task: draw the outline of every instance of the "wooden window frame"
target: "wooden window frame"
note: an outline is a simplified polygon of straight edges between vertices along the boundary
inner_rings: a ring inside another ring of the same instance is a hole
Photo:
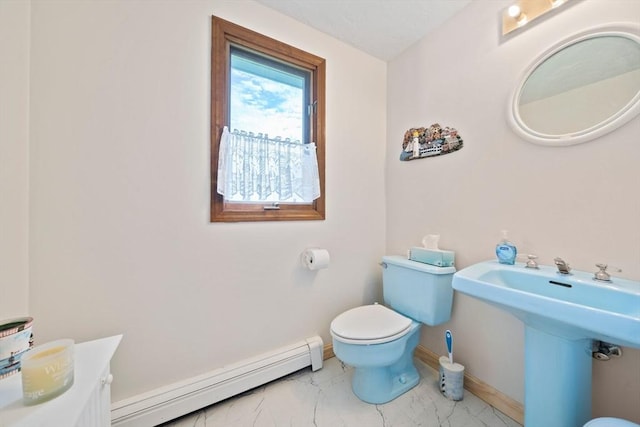
[[[211,98],[211,195],[210,222],[269,221],[318,220],[325,220],[325,60],[317,56],[235,24],[217,17],[213,15],[212,20]],[[223,196],[217,193],[217,175],[220,140],[224,126],[229,126],[229,98],[230,48],[232,44],[272,57],[308,70],[312,73],[311,98],[313,109],[309,132],[311,142],[315,142],[318,164],[321,196],[309,204],[291,203],[280,203],[275,209],[272,205],[266,208],[264,203],[225,202]]]

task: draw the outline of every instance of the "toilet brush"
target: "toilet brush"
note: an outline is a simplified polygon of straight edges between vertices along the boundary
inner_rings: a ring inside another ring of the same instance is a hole
[[[448,356],[441,356],[439,360],[440,366],[440,390],[449,399],[456,401],[463,399],[464,377],[464,366],[453,362],[453,340],[451,330],[446,330],[445,335],[445,339],[447,346]]]
[[[453,343],[452,334],[450,330],[446,330],[445,334],[445,338],[447,346],[448,353],[449,359],[449,363],[453,364]]]

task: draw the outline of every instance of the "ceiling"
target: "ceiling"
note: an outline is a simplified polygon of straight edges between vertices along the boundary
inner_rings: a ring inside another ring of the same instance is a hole
[[[256,0],[264,5],[291,17],[318,30],[345,42],[373,56],[386,61],[392,59],[430,32],[437,28],[457,12],[468,4],[472,0]]]

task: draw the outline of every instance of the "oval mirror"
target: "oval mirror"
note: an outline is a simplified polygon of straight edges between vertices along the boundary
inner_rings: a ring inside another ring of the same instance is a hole
[[[525,72],[511,99],[509,116],[512,127],[519,135],[532,142],[547,145],[570,145],[594,139],[617,128],[635,117],[640,111],[640,28],[635,24],[614,24],[579,33],[557,44],[542,54]]]

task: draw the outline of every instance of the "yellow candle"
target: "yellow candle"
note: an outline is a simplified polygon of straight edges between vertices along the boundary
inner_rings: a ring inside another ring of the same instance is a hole
[[[21,359],[21,363],[23,394],[23,400],[26,405],[32,405],[49,400],[63,393],[73,385],[74,377],[74,360],[73,356],[74,346],[74,341],[70,339],[63,339],[36,347],[24,354]]]

